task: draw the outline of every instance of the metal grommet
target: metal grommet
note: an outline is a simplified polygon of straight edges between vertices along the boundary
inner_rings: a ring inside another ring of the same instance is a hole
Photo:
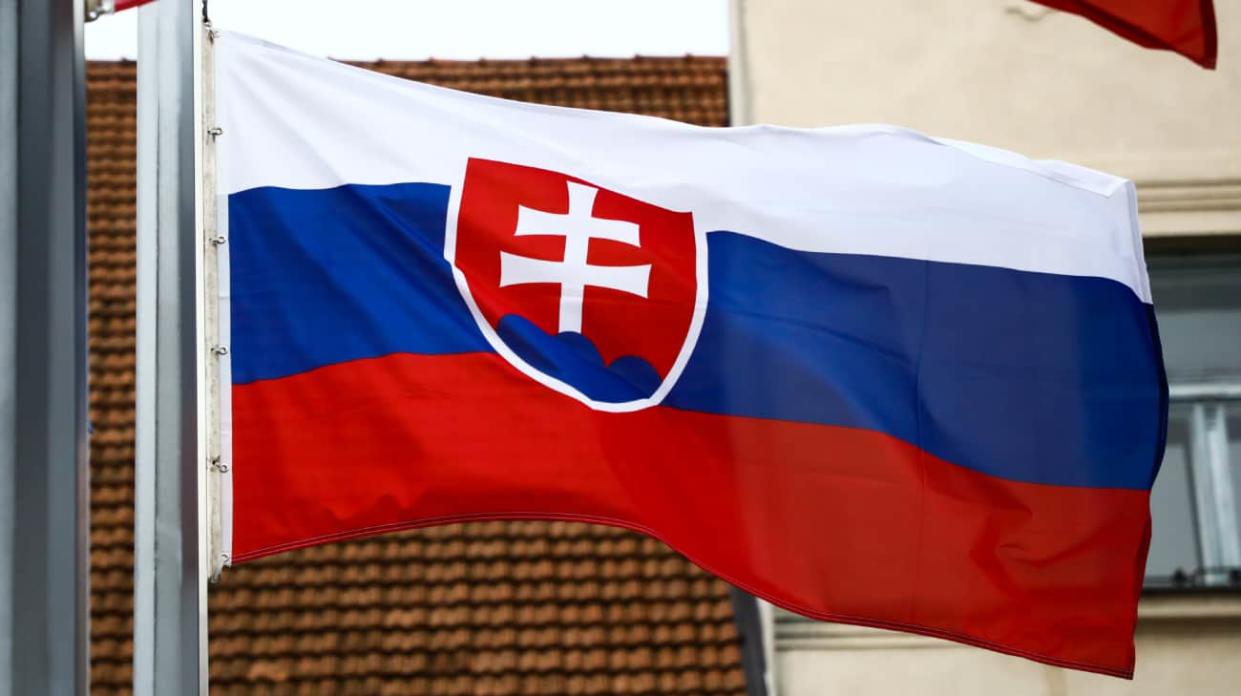
[[[227,355],[229,351],[227,347],[222,345],[219,345],[212,347],[211,352],[218,356],[222,356]]]

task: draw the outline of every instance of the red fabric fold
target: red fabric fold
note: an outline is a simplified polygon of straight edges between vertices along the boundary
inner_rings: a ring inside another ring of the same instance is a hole
[[[116,0],[114,8],[114,12],[119,12],[137,7],[151,2],[154,0]]]
[[[1217,57],[1217,30],[1212,0],[1032,0],[1049,7],[1083,16],[1099,25],[1144,47],[1174,51],[1207,69],[1215,69]]]

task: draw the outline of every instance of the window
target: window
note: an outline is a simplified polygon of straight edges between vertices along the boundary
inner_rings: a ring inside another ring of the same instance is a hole
[[[1152,493],[1153,534],[1146,579],[1147,588],[1241,588],[1241,257],[1213,257],[1205,259],[1152,259],[1150,266],[1152,287],[1168,375],[1171,403],[1166,454]]]

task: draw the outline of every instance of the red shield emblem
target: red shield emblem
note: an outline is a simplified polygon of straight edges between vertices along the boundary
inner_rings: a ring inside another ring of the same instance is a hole
[[[687,361],[701,324],[706,298],[706,247],[689,213],[665,209],[559,172],[489,160],[469,159],[454,229],[449,228],[445,247],[460,288],[484,335],[496,350],[522,372],[545,385],[601,410],[628,411],[656,404],[665,396]]]

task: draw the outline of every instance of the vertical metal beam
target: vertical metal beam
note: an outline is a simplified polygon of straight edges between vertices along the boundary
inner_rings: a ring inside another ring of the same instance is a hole
[[[202,289],[203,248],[201,198],[198,191],[203,134],[200,122],[199,58],[202,39],[201,0],[157,3],[139,9],[138,116],[138,250],[136,418],[136,475],[134,691],[138,696],[207,694],[207,645],[205,484]]]
[[[727,74],[729,126],[741,126],[753,124],[752,102],[753,94],[750,82],[750,72],[748,46],[748,33],[746,0],[730,0],[729,5],[730,33],[730,46],[728,58]]]
[[[18,142],[17,93],[18,79],[17,0],[0,0],[0,675],[11,675],[13,636],[12,610],[13,604],[12,586],[14,527],[13,511],[15,474],[16,393],[12,376],[16,374],[16,293],[17,287],[15,250],[18,225],[16,202],[18,198]],[[11,679],[0,678],[0,696],[12,696]]]
[[[0,694],[85,694],[89,683],[88,637],[89,633],[86,421],[87,417],[84,61],[82,50],[82,4],[77,0],[0,0],[0,654]]]

